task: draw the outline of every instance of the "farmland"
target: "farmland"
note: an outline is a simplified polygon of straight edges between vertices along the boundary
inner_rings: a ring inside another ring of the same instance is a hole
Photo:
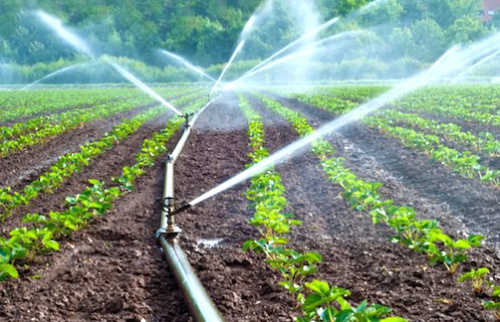
[[[387,104],[385,108],[311,144],[306,151],[176,216],[178,225],[184,229],[179,241],[198,276],[224,318],[230,321],[289,321],[296,316],[315,318],[319,308],[333,317],[340,314],[363,321],[361,315],[382,318],[397,316],[413,321],[494,321],[495,310],[482,306],[485,301],[499,302],[497,295],[500,197],[500,135],[498,85],[431,85]],[[184,120],[139,91],[129,88],[1,91],[0,129],[1,294],[0,317],[6,320],[116,320],[189,321],[188,308],[153,236],[161,214],[165,157],[172,152],[181,133]],[[309,88],[280,87],[221,93],[200,116],[175,167],[176,199],[189,201],[319,127],[389,90],[390,86],[352,85],[332,85]],[[195,112],[206,104],[209,88],[198,86],[154,88],[183,112]],[[458,278],[473,269],[484,273],[482,287],[475,291],[469,282]],[[300,294],[307,305],[300,305]]]

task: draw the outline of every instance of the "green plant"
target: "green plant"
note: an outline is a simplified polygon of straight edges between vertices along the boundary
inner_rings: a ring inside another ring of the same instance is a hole
[[[16,228],[11,231],[9,239],[0,238],[0,282],[10,278],[17,278],[19,274],[15,267],[17,262],[28,262],[33,261],[37,254],[56,251],[60,248],[57,239],[74,231],[84,228],[95,216],[103,216],[112,208],[114,201],[128,191],[136,179],[144,173],[145,168],[151,167],[158,156],[165,151],[164,146],[183,122],[183,118],[177,117],[168,122],[166,129],[153,135],[151,140],[146,140],[136,157],[137,163],[131,167],[124,167],[122,177],[116,180],[117,186],[110,186],[106,183],[95,180],[89,180],[90,186],[75,196],[66,198],[67,209],[61,212],[50,211],[48,216],[36,214],[27,214],[22,221],[32,226]],[[197,99],[187,110],[194,110],[205,102]],[[33,187],[35,193],[40,188],[38,185]],[[156,147],[152,153],[150,149],[152,145]]]
[[[473,289],[476,294],[480,294],[482,293],[484,289],[483,284],[485,279],[488,275],[490,272],[488,268],[482,267],[484,268],[479,268],[477,271],[474,269],[462,275],[458,278],[458,282],[462,283],[467,281],[470,282]]]
[[[367,302],[363,301],[358,307],[352,307],[344,297],[351,295],[349,291],[345,289],[336,287],[332,287],[325,281],[315,280],[310,283],[306,283],[305,287],[312,293],[306,297],[302,307],[305,316],[296,320],[300,322],[316,321],[319,317],[319,321],[332,322],[400,322],[408,321],[399,317],[385,317],[391,312],[390,308],[380,305],[376,305],[368,306]]]
[[[500,321],[500,302],[491,301],[487,301],[482,304],[484,308],[485,308],[493,312],[494,315],[497,320]]]

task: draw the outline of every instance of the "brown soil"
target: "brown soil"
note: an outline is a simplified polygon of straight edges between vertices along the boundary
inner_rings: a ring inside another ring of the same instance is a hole
[[[80,146],[87,142],[93,141],[100,138],[114,126],[120,123],[125,119],[131,118],[158,104],[148,104],[110,117],[106,119],[85,123],[79,127],[66,133],[50,138],[46,141],[31,147],[13,153],[3,158],[0,158],[0,188],[5,187],[10,187],[14,191],[19,189],[38,177],[55,163],[59,157],[67,153],[73,153],[79,150]]]
[[[449,167],[430,161],[427,155],[405,147],[398,140],[392,139],[378,132],[367,128],[358,122],[342,129],[339,136],[334,137],[333,142],[336,148],[342,156],[348,157],[346,165],[364,180],[388,182],[383,191],[387,197],[396,201],[403,205],[409,205],[415,207],[423,217],[437,219],[450,231],[456,232],[465,228],[468,232],[485,234],[491,244],[496,245],[500,242],[498,215],[500,211],[500,193],[490,186],[481,183],[476,179],[467,179],[451,171]],[[334,118],[331,113],[294,100],[280,99],[283,103],[303,113],[318,126]]]
[[[138,181],[135,191],[120,199],[112,212],[65,240],[59,253],[41,258],[41,262],[25,270],[21,279],[3,284],[0,293],[0,318],[9,321],[49,320],[54,321],[141,321],[191,321],[181,295],[155,242],[154,232],[158,225],[163,185],[163,166],[159,162],[156,167]],[[328,182],[314,156],[306,154],[276,167],[282,175],[290,204],[289,210],[305,223],[292,232],[292,246],[300,251],[312,250],[320,252],[325,258],[317,277],[352,291],[351,299],[354,304],[366,298],[371,302],[391,306],[397,314],[415,321],[491,321],[490,314],[479,307],[481,300],[474,297],[468,288],[455,282],[456,276],[449,276],[443,267],[429,267],[424,256],[388,242],[389,230],[374,226],[367,215],[353,211],[342,199],[340,187]],[[278,284],[278,276],[268,268],[260,256],[242,253],[241,248],[242,241],[257,237],[257,231],[247,223],[253,212],[244,196],[247,182],[192,208],[178,217],[178,224],[183,228],[182,245],[202,282],[227,321],[290,321],[295,313],[290,297]],[[188,201],[243,170],[248,162],[249,150],[244,118],[238,110],[236,98],[230,94],[211,106],[201,117],[176,166],[176,197]],[[398,202],[415,206],[427,216],[436,215],[450,227],[461,227],[456,221],[433,203],[437,198],[427,198],[412,180],[400,181],[398,176],[380,176],[385,185],[384,193],[395,194]],[[267,143],[272,151],[297,138],[295,131],[281,119],[253,100],[251,104],[264,115]],[[139,147],[131,141],[129,146],[107,153],[107,160],[93,166],[88,171],[105,178],[115,175],[132,157],[126,155]],[[492,250],[486,248],[474,252],[468,267],[487,266],[497,275],[500,261]],[[360,154],[360,161],[353,159],[359,153],[338,150],[349,159],[347,166],[359,165],[353,170],[362,178],[378,177],[367,164],[370,154]],[[382,162],[379,155],[373,155],[377,169],[394,170]],[[203,239],[223,239],[216,247],[204,247]],[[393,143],[371,133],[365,140],[381,140],[379,145]],[[432,163],[419,164],[421,172],[426,172]],[[411,190],[398,192],[399,187],[408,184]],[[340,146],[340,138],[334,137],[331,141]],[[171,140],[168,146],[172,148],[176,140]],[[50,207],[60,207],[60,200]],[[404,196],[407,191],[415,192],[410,196]],[[71,185],[84,185],[79,180]]]

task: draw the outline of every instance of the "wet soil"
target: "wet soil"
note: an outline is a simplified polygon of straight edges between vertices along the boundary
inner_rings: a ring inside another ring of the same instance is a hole
[[[415,150],[404,147],[399,141],[388,137],[359,123],[354,123],[342,129],[339,136],[334,137],[333,143],[341,156],[348,156],[346,165],[364,180],[379,181],[383,183],[388,182],[382,191],[387,197],[403,204],[415,207],[423,218],[437,219],[451,231],[460,231],[464,230],[470,233],[480,233],[485,234],[492,245],[500,246],[499,222],[500,206],[500,193],[492,187],[481,183],[476,179],[467,179],[453,172],[446,166],[430,161],[427,155]],[[315,124],[319,125],[333,119],[334,115],[328,112],[297,101],[281,98],[282,102],[308,116]],[[417,198],[421,198],[427,202],[419,202]],[[412,200],[408,196],[418,196]]]
[[[324,256],[324,262],[320,267],[319,277],[352,291],[351,299],[359,304],[365,298],[371,302],[391,306],[395,313],[414,321],[489,321],[493,318],[480,307],[482,299],[476,298],[468,287],[456,283],[456,276],[450,276],[444,267],[430,267],[424,255],[414,253],[404,247],[390,243],[389,238],[391,234],[387,228],[373,225],[368,215],[355,212],[340,198],[342,190],[339,186],[328,184],[325,175],[318,166],[319,161],[310,155],[304,155],[278,167],[287,190],[287,197],[297,218],[305,222],[293,236],[295,245],[298,249],[319,251]],[[413,193],[406,196],[410,191],[406,190],[396,191],[403,186],[381,169],[377,169],[377,159],[367,159],[372,164],[371,168],[363,168],[367,160],[357,161],[368,157],[355,153],[338,150],[347,160],[346,164],[362,179],[382,181],[385,185],[383,193],[395,195],[397,203],[414,207],[424,216],[437,216],[451,235],[460,235],[461,225],[435,204]],[[495,249],[485,248],[471,252],[469,263],[462,270],[484,266],[488,267],[498,274],[499,257]],[[308,118],[318,125],[325,121],[317,117],[321,112],[309,111]],[[289,142],[276,140],[276,135],[266,140],[276,149]],[[288,101],[287,107],[293,105],[299,109],[306,110],[305,106],[298,107]],[[333,137],[331,142],[338,141],[339,137]],[[267,134],[273,129],[266,129]]]
[[[179,291],[154,238],[160,215],[164,170],[159,163],[137,182],[135,191],[118,200],[113,211],[63,241],[61,252],[42,258],[41,262],[25,270],[21,279],[4,283],[0,289],[0,320],[11,321],[167,321],[192,321]],[[415,321],[492,321],[492,317],[480,307],[481,300],[474,297],[468,288],[455,282],[456,276],[450,276],[443,267],[430,267],[423,256],[389,242],[389,233],[384,227],[374,226],[367,215],[352,211],[341,197],[341,188],[328,182],[314,156],[306,154],[279,165],[277,169],[282,175],[290,210],[305,223],[292,232],[291,246],[302,251],[319,251],[325,257],[317,277],[353,291],[350,300],[357,304],[366,298],[369,302],[391,306],[395,313]],[[246,239],[258,237],[257,231],[247,223],[253,213],[244,195],[249,183],[244,183],[198,205],[177,217],[178,223],[183,229],[181,243],[206,289],[227,321],[291,321],[296,312],[289,295],[278,286],[278,275],[269,269],[261,256],[242,252],[241,245]],[[250,151],[245,119],[238,109],[236,96],[228,95],[208,108],[200,118],[176,166],[176,195],[179,200],[190,200],[245,169]],[[252,99],[251,104],[264,115],[266,141],[271,152],[296,139],[297,135],[291,126]],[[128,162],[132,147],[108,154],[108,159],[116,158],[114,163],[104,161],[94,167],[100,169],[103,178],[110,178]],[[400,202],[414,202],[419,211],[429,206],[417,189],[409,197],[396,190],[404,185],[395,175],[386,184],[385,194],[395,193]],[[486,248],[474,252],[467,267],[488,266],[496,276],[500,261],[495,252]],[[360,165],[353,170],[362,178],[379,177],[366,164],[370,159],[362,153],[358,159],[347,165]],[[451,222],[448,227],[458,227],[453,218],[440,213],[442,220]],[[348,159],[359,154],[340,149]],[[331,141],[341,145],[340,138],[334,137]],[[425,215],[435,215],[434,210],[429,208]],[[171,150],[176,142],[174,138],[168,145]],[[376,162],[379,171],[385,168]]]
[[[120,199],[116,206],[108,215],[93,222],[85,229],[75,233],[61,243],[61,251],[51,256],[47,256],[23,273],[23,279],[4,283],[0,291],[0,320],[5,321],[138,321],[170,321],[186,311],[181,295],[168,268],[154,237],[154,232],[158,225],[159,219],[162,181],[164,176],[162,164],[158,162],[155,168],[136,182],[136,190]],[[107,174],[108,178],[117,172],[103,169],[103,175]],[[175,139],[167,145],[171,150],[174,145]]]
[[[0,158],[0,188],[10,187],[14,191],[18,190],[38,177],[57,161],[59,157],[67,153],[73,153],[78,151],[82,145],[88,142],[96,140],[104,136],[114,126],[120,123],[125,119],[129,119],[158,104],[150,104],[141,106],[105,119],[86,123],[77,128],[60,135],[50,138],[43,142],[34,146],[10,154],[3,158]]]

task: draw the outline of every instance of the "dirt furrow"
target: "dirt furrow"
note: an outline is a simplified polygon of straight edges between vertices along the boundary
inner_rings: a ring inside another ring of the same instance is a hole
[[[85,229],[73,234],[61,244],[62,248],[60,252],[43,259],[43,263],[36,265],[25,273],[25,277],[18,281],[11,281],[1,286],[0,318],[10,321],[47,320],[54,321],[140,321],[144,318],[148,321],[171,321],[174,317],[184,314],[186,310],[176,284],[168,269],[162,253],[156,243],[154,236],[159,220],[164,173],[162,163],[158,161],[156,167],[138,180],[135,191],[119,199],[114,209],[108,215],[93,222]],[[124,165],[123,161],[115,165],[105,164],[112,169],[105,171],[110,176]],[[173,147],[177,138],[173,138],[167,145],[170,151]],[[132,150],[122,150],[120,155],[133,155]],[[104,169],[105,163],[99,165]]]
[[[437,219],[453,234],[457,234],[464,227],[470,232],[481,233],[485,234],[491,244],[495,245],[500,242],[498,215],[500,211],[500,195],[498,191],[473,179],[466,179],[452,172],[450,168],[431,161],[428,156],[415,150],[404,147],[399,141],[388,137],[359,123],[355,123],[343,128],[340,132],[341,136],[333,137],[332,141],[341,156],[347,156],[346,166],[352,169],[363,180],[379,181],[385,184],[381,192],[388,198],[395,200],[399,204],[415,207],[423,218]],[[286,105],[304,113],[318,125],[323,124],[335,117],[330,113],[297,101],[281,98],[280,101]]]
[[[319,160],[310,154],[296,157],[276,167],[282,176],[291,210],[304,224],[292,233],[292,244],[294,248],[303,251],[316,251],[323,255],[323,262],[314,278],[321,278],[335,285],[349,289],[352,293],[350,299],[356,304],[365,299],[372,303],[390,306],[396,314],[414,321],[489,321],[489,314],[481,308],[480,304],[467,287],[457,283],[454,276],[450,276],[443,267],[430,267],[424,255],[415,253],[400,245],[392,244],[389,240],[391,233],[386,227],[373,225],[369,216],[352,210],[341,197],[342,189],[338,186],[328,182],[326,176],[318,166]],[[297,135],[280,125],[273,127],[268,125],[265,130],[267,143],[272,151],[284,146],[289,140],[279,140],[280,136],[292,137]],[[495,253],[489,250],[474,252],[470,265],[484,264],[494,270],[500,261]],[[270,112],[265,112],[260,108],[265,119],[270,119]],[[449,299],[448,305],[439,299]]]
[[[51,194],[42,193],[38,197],[34,199],[26,206],[21,206],[13,211],[13,215],[0,224],[2,235],[6,236],[11,229],[15,227],[22,226],[21,220],[23,215],[27,213],[35,213],[46,214],[50,211],[59,211],[65,208],[65,197],[72,196],[84,190],[88,185],[88,179],[104,180],[108,180],[113,177],[120,177],[123,166],[130,166],[136,163],[135,155],[140,149],[144,140],[150,137],[153,132],[162,129],[168,120],[167,113],[155,120],[147,123],[136,132],[109,150],[95,158],[89,166],[84,168],[83,172],[79,173],[75,173],[69,178],[57,189]]]

